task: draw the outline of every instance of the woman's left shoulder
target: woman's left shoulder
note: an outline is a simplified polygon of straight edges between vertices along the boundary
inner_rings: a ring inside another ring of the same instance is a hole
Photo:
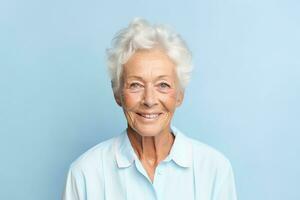
[[[194,163],[195,162],[199,164],[204,164],[219,168],[231,168],[231,164],[229,160],[222,152],[211,146],[196,139],[189,137],[185,135],[186,140],[190,145],[192,149]]]

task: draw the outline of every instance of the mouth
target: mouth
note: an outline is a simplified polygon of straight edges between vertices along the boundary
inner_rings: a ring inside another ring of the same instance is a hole
[[[140,116],[144,119],[149,120],[155,120],[159,118],[159,116],[163,113],[135,113]]]

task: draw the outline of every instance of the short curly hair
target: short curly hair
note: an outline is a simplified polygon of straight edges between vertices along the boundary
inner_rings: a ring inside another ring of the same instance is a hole
[[[180,85],[181,89],[184,90],[188,84],[190,80],[192,68],[192,57],[191,53],[186,44],[179,34],[167,27],[163,25],[152,25],[147,21],[143,19],[139,18],[134,18],[127,28],[122,29],[117,33],[112,42],[112,47],[107,50],[107,59],[108,71],[111,79],[112,87],[113,91],[115,95],[119,93],[122,71],[123,66],[136,51],[140,50],[158,48],[160,48],[165,51],[165,52],[176,65],[176,70]]]

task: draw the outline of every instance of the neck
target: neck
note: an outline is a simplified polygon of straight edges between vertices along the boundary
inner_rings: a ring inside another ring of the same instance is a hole
[[[169,128],[167,131],[162,132],[155,136],[142,136],[136,132],[130,127],[129,126],[127,130],[129,139],[134,150],[137,155],[142,162],[146,162],[148,166],[156,167],[159,163],[161,161],[165,159],[168,155],[170,151],[174,141],[174,135],[170,132]]]

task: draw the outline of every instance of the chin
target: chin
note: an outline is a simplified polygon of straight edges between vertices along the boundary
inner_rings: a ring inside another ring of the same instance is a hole
[[[163,132],[164,132],[165,128],[164,127],[142,126],[131,126],[131,129],[135,132],[139,134],[140,136],[147,137],[154,137],[158,135]]]
[[[158,135],[159,135],[160,132],[150,131],[152,130],[148,131],[142,130],[144,131],[139,131],[137,132],[140,136],[145,137],[154,137]]]

